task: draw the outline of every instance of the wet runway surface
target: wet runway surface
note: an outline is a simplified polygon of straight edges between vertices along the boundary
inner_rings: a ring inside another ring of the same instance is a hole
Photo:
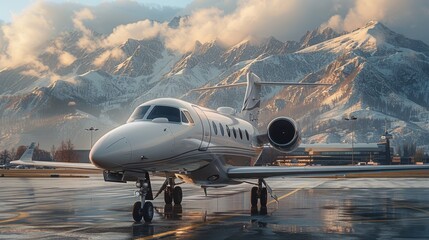
[[[250,208],[250,184],[244,184],[218,189],[208,189],[208,197],[204,197],[204,191],[197,186],[182,184],[184,198],[182,205],[165,205],[161,196],[153,202],[156,210],[152,224],[133,223],[131,212],[132,204],[137,200],[134,196],[134,183],[105,183],[99,175],[90,178],[24,178],[0,178],[0,239],[150,239],[155,238],[204,239],[399,239],[407,238],[420,239],[429,239],[429,178],[369,179],[316,179],[278,178],[267,181],[280,199],[278,203],[271,201],[266,212],[262,211],[252,212]],[[163,183],[163,178],[152,178],[152,186],[155,193]]]

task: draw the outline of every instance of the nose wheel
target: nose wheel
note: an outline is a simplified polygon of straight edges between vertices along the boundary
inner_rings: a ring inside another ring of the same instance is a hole
[[[149,201],[146,201],[146,199],[151,200],[153,200],[149,176],[146,172],[146,177],[143,179],[139,179],[136,183],[136,187],[139,189],[136,191],[136,195],[140,197],[140,201],[135,202],[133,208],[132,215],[135,222],[141,222],[142,218],[145,222],[151,222],[153,218],[154,212],[153,204]]]
[[[142,219],[143,218],[145,222],[151,222],[153,218],[154,211],[153,204],[150,202],[145,202],[142,209],[141,204],[141,203],[139,200],[137,203],[136,201],[133,207],[133,218],[135,221],[136,222],[140,222]]]

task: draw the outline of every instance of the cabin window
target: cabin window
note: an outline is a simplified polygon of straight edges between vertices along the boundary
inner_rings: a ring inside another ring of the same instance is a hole
[[[150,105],[146,106],[140,106],[136,108],[128,120],[127,123],[130,122],[132,122],[136,120],[143,119],[148,110],[149,110],[150,106]]]
[[[222,136],[224,136],[224,129],[221,123],[219,123],[220,133],[221,131]]]
[[[243,138],[242,132],[240,128],[238,128],[240,139],[244,139]]]
[[[212,121],[212,124],[215,135],[217,135],[218,131],[217,132],[217,127],[214,121]]]
[[[245,134],[248,141],[250,140],[248,131],[246,130],[245,129]]]
[[[236,130],[233,126],[233,130],[232,128],[233,132],[234,138],[237,138],[237,135]]]
[[[180,117],[180,111],[178,108],[166,106],[155,106],[150,113],[147,118],[149,120],[151,120],[157,118],[166,118],[170,121],[168,122],[181,122]]]
[[[231,137],[231,134],[230,129],[228,125],[226,125],[226,129],[227,131],[228,137]]]

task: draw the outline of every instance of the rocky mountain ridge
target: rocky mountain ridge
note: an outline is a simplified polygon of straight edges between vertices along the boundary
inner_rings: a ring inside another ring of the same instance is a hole
[[[100,47],[91,52],[84,51],[77,46],[78,33],[67,33],[52,41],[51,46],[39,56],[40,60],[49,69],[35,76],[27,73],[32,70],[32,66],[0,70],[0,107],[1,147],[10,147],[30,141],[39,141],[48,148],[56,142],[70,138],[78,148],[86,148],[90,145],[81,139],[89,138],[85,128],[95,125],[100,129],[99,135],[124,122],[135,106],[145,101],[159,97],[176,97],[214,108],[221,106],[241,107],[244,89],[215,90],[201,94],[189,93],[192,88],[244,81],[247,71],[252,71],[266,81],[320,82],[331,83],[330,87],[305,88],[301,87],[273,87],[263,89],[264,101],[260,122],[269,121],[272,116],[287,115],[296,118],[302,127],[305,142],[351,142],[350,124],[342,120],[343,116],[352,114],[357,116],[355,141],[366,142],[377,142],[386,122],[390,123],[388,128],[394,134],[397,143],[410,140],[415,141],[420,145],[428,145],[429,113],[429,47],[421,41],[412,40],[394,32],[379,22],[370,22],[365,26],[350,33],[339,34],[331,29],[317,29],[306,33],[299,42],[282,42],[272,37],[257,43],[245,41],[228,48],[216,41],[205,43],[196,42],[193,50],[185,54],[174,52],[165,47],[161,39],[139,40],[130,39],[119,46],[107,48]],[[68,64],[60,63],[65,52],[75,57]]]

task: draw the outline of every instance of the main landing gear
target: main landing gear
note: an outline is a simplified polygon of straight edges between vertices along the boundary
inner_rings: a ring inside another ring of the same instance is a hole
[[[160,190],[156,193],[155,198],[163,191],[164,191],[164,200],[165,204],[171,204],[174,200],[174,204],[181,204],[182,202],[183,195],[182,194],[182,188],[176,185],[174,181],[174,177],[168,177],[165,180],[164,185],[163,183]]]
[[[161,188],[156,195],[155,198],[163,191],[164,191],[164,198],[165,204],[172,204],[173,201],[174,203],[175,204],[181,204],[183,196],[182,194],[182,190],[180,186],[174,186],[176,185],[174,179],[174,177],[167,177],[167,178]]]
[[[272,190],[267,184],[264,179],[260,178],[257,185],[251,189],[251,213],[253,214],[257,214],[258,212],[257,208],[258,202],[258,198],[260,202],[260,214],[264,216],[267,212],[268,193],[270,193],[271,197],[275,199],[277,202],[277,196],[273,195]]]
[[[136,222],[140,222],[143,218],[145,222],[151,222],[153,218],[154,212],[153,204],[150,202],[145,200],[153,200],[153,198],[150,181],[148,172],[147,174],[146,172],[145,177],[145,178],[137,180],[136,185],[138,189],[135,194],[140,197],[140,201],[135,202],[134,206],[133,207],[133,213],[132,211],[133,218]]]

